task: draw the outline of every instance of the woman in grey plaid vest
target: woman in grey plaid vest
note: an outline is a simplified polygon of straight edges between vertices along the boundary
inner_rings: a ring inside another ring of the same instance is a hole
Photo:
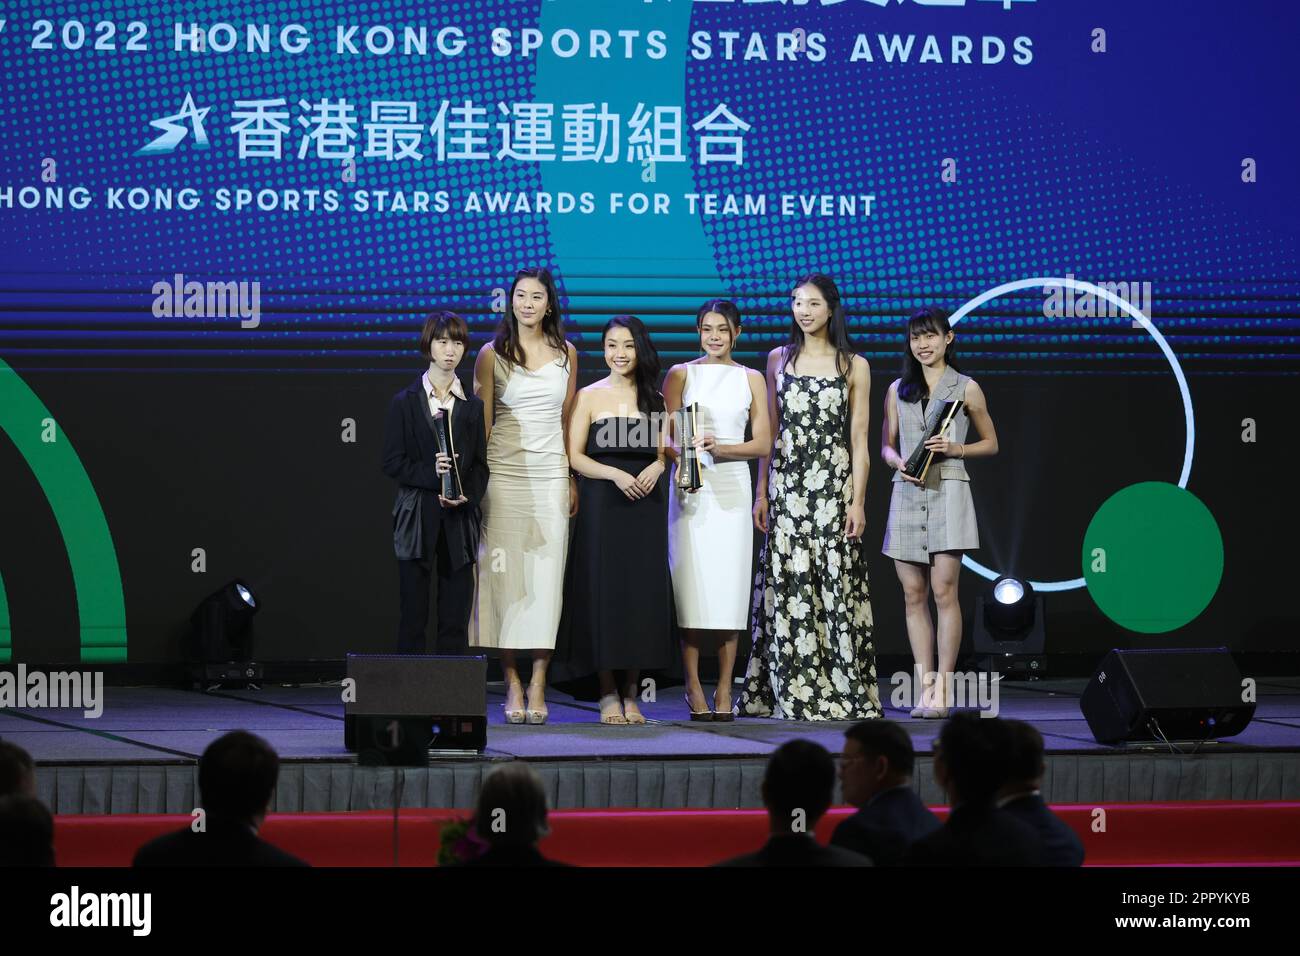
[[[958,601],[958,579],[963,552],[979,548],[978,530],[965,459],[996,455],[999,447],[981,386],[956,368],[954,337],[946,311],[930,306],[913,314],[907,324],[902,377],[891,384],[886,395],[882,445],[884,461],[895,470],[883,553],[893,559],[904,594],[907,631],[914,658],[915,688],[924,688],[910,712],[912,717],[947,718],[951,702],[947,690],[961,641],[962,617]],[[965,402],[944,434],[924,441],[925,447],[937,453],[923,481],[905,474],[906,463],[927,432],[927,421],[951,400]],[[938,618],[936,670],[936,632],[929,609],[929,592],[933,591]],[[968,429],[973,424],[980,440],[967,442]]]

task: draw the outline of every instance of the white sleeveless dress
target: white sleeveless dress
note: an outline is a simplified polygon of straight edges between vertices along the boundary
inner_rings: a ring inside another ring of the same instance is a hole
[[[749,464],[745,461],[714,462],[711,456],[702,456],[703,487],[691,495],[676,488],[676,472],[669,504],[669,558],[679,627],[694,629],[744,630],[748,624],[754,532],[752,522],[753,500]],[[698,428],[701,433],[713,433],[719,445],[743,443],[752,397],[745,367],[703,363],[687,365],[682,405],[699,402]]]
[[[535,371],[511,365],[497,355],[494,370],[494,420],[487,444],[488,484],[482,504],[482,531],[478,558],[476,607],[468,642],[473,647],[504,649],[554,649],[561,614],[569,528],[569,469],[561,418],[571,370],[559,359]]]

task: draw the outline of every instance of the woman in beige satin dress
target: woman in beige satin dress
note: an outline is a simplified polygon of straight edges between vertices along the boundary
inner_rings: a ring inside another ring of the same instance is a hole
[[[577,497],[565,449],[565,428],[576,389],[576,349],[564,340],[555,284],[548,269],[522,269],[512,283],[507,311],[492,341],[481,348],[475,365],[475,392],[484,402],[489,479],[482,505],[483,521],[479,554],[476,610],[470,633],[470,646],[499,650],[506,684],[505,716],[509,723],[545,724],[548,711],[545,702],[546,677],[560,619],[570,519],[576,511]],[[526,699],[515,657],[518,650],[531,650],[533,661]]]

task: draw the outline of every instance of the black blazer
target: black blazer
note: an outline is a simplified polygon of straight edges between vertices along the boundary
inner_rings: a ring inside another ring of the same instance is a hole
[[[842,821],[833,833],[831,844],[868,856],[879,866],[898,864],[909,846],[914,842],[938,830],[942,824],[938,817],[927,808],[913,789],[905,785],[879,793],[855,814]]]
[[[305,867],[309,864],[261,839],[248,826],[241,823],[226,823],[210,820],[206,832],[197,833],[188,828],[161,836],[145,844],[137,851],[132,866],[137,867],[166,866],[218,866]]]
[[[1085,853],[1082,842],[1074,831],[1052,811],[1039,794],[1027,794],[1003,805],[1004,810],[1027,823],[1037,831],[1044,844],[1047,865],[1075,867],[1082,865]]]
[[[954,808],[943,825],[933,833],[916,841],[907,852],[903,860],[904,865],[927,866],[1037,866],[1046,864],[1044,848],[1037,832],[1030,826],[1004,810],[996,809],[991,806],[962,806]]]
[[[465,388],[466,400],[457,399],[451,412],[452,440],[459,457],[457,464],[467,504],[444,510],[437,499],[442,480],[435,472],[437,449],[433,420],[421,377],[393,397],[387,412],[382,471],[404,488],[420,488],[425,550],[424,558],[430,558],[440,527],[445,529],[453,571],[477,560],[481,500],[487,487],[486,440],[482,401]]]
[[[772,836],[758,852],[723,861],[715,866],[725,867],[868,867],[873,865],[871,859],[854,852],[838,847],[821,845],[812,837],[806,834]]]

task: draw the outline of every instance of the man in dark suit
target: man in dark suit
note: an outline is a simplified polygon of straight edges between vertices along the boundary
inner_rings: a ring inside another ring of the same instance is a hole
[[[1006,724],[1011,737],[1012,745],[1008,770],[1009,778],[1000,790],[998,806],[1030,825],[1037,831],[1044,845],[1047,865],[1055,866],[1081,866],[1085,855],[1082,842],[1072,829],[1049,808],[1041,796],[1041,785],[1045,769],[1043,740],[1037,729],[1024,721],[1006,720]]]
[[[200,758],[198,783],[203,812],[201,830],[197,821],[185,829],[159,837],[142,846],[133,860],[133,866],[305,866],[305,862],[277,848],[259,837],[258,832],[270,807],[278,776],[278,756],[265,740],[245,731],[233,731],[212,742]]]
[[[426,646],[431,577],[437,566],[437,621],[435,648],[438,653],[463,654],[468,650],[468,628],[474,595],[474,575],[479,539],[480,503],[487,487],[486,440],[482,401],[467,390],[455,373],[468,344],[468,328],[461,316],[446,311],[428,315],[421,335],[420,349],[429,366],[419,379],[395,395],[387,412],[382,471],[400,485],[394,511],[394,544],[399,566],[400,606],[398,645],[399,653],[422,653]],[[456,500],[442,496],[443,475],[453,470],[459,475],[461,494]],[[437,435],[445,419],[450,422],[452,454],[440,454]]]
[[[914,765],[914,750],[909,736],[898,723],[886,719],[857,722],[845,732],[845,747],[839,771],[844,800],[859,811],[840,823],[832,835],[831,844],[869,856],[877,866],[896,865],[913,842],[939,829],[941,822],[923,803],[911,784]]]
[[[804,740],[791,740],[780,746],[769,759],[762,785],[762,797],[769,816],[770,837],[764,847],[757,852],[723,862],[718,866],[771,867],[794,866],[872,866],[870,858],[839,847],[819,845],[811,834],[817,822],[831,805],[835,775],[834,763],[829,753],[818,744]]]
[[[977,711],[960,711],[947,721],[934,744],[934,777],[947,794],[952,808],[947,819],[937,831],[916,841],[904,856],[903,865],[934,866],[1043,866],[1045,857],[1041,839],[1032,827],[994,805],[998,791],[1006,779],[1011,744],[1010,733],[1001,719],[984,717]]]

